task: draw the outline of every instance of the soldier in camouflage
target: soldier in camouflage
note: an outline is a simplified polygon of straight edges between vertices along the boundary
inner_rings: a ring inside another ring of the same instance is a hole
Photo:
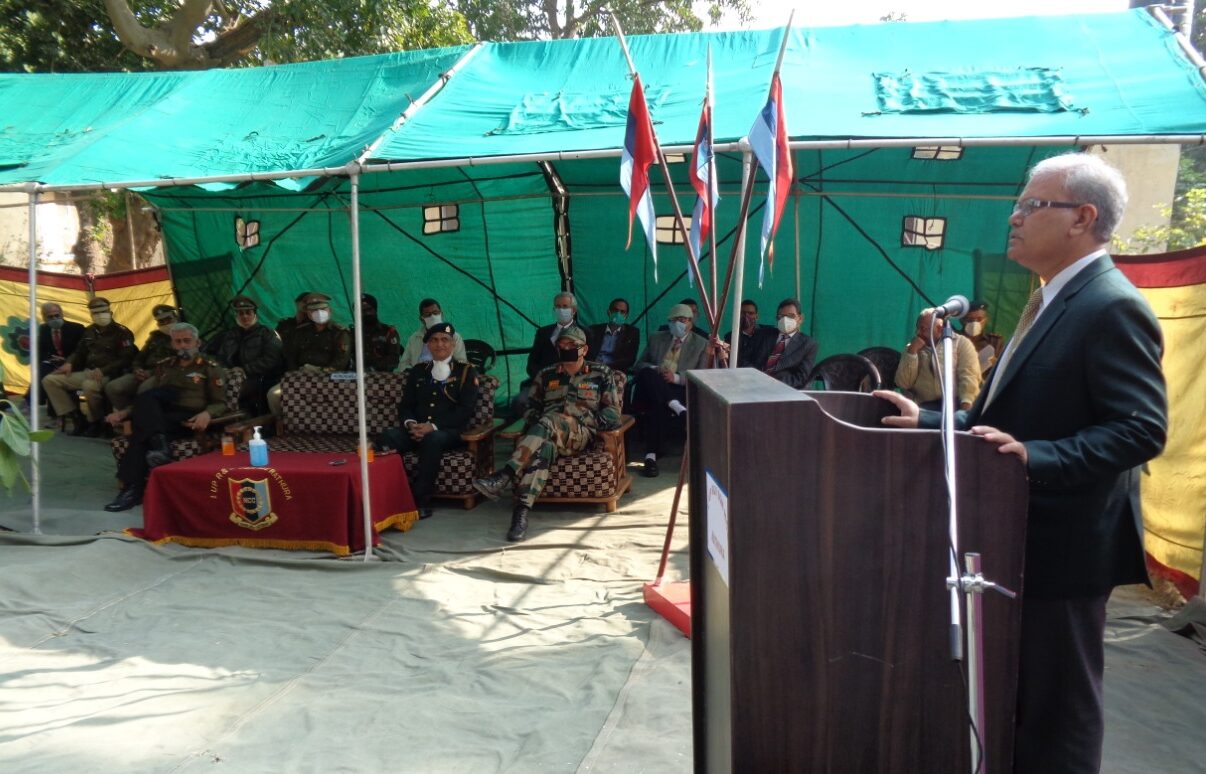
[[[99,436],[104,430],[101,424],[104,402],[103,388],[108,381],[129,371],[137,350],[132,331],[113,320],[109,300],[99,296],[92,299],[88,305],[93,324],[87,327],[74,353],[63,365],[43,378],[42,385],[57,416],[70,417],[74,424],[72,435],[82,435],[86,432]],[[90,424],[85,419],[74,396],[76,389],[82,394],[88,407]]]
[[[501,470],[488,477],[473,481],[475,489],[491,499],[497,499],[504,489],[515,481],[515,505],[507,541],[521,541],[526,535],[528,513],[546,483],[551,465],[560,456],[572,456],[584,450],[600,430],[619,428],[622,400],[613,371],[602,364],[584,361],[588,349],[585,332],[575,325],[562,330],[556,342],[559,362],[540,371],[533,381],[530,404],[524,416],[524,428],[511,458]]]
[[[177,310],[169,305],[161,304],[153,307],[152,314],[158,329],[151,332],[132,362],[133,372],[112,379],[105,386],[104,391],[114,409],[120,410],[130,406],[136,393],[149,387],[151,371],[157,363],[174,355],[170,333],[170,327],[179,321]]]
[[[146,480],[151,468],[171,462],[169,436],[204,430],[214,417],[224,412],[226,406],[222,370],[217,361],[199,354],[199,336],[196,328],[189,323],[176,323],[171,330],[171,340],[175,354],[155,364],[151,387],[137,395],[132,407],[111,413],[106,419],[114,426],[131,417],[133,432],[127,452],[119,463],[117,474],[123,488],[115,500],[103,507],[108,512],[124,511],[141,503]]]

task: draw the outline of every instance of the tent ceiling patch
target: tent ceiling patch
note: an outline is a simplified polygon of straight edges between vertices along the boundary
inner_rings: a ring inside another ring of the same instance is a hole
[[[569,129],[591,129],[626,126],[630,96],[630,89],[599,92],[545,92],[524,94],[499,127],[489,132],[487,136],[502,135],[529,135],[559,132]],[[652,112],[667,100],[669,89],[645,86],[646,98]]]
[[[1042,67],[1023,67],[1003,70],[977,70],[965,72],[873,73],[876,95],[882,113],[905,114],[954,113],[965,114],[1013,112],[1030,113],[1056,113],[1076,110],[1058,69]]]

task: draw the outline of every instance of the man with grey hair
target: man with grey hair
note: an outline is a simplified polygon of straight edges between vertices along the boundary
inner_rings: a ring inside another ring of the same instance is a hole
[[[1014,762],[1015,772],[1098,772],[1104,725],[1102,695],[1106,601],[1116,585],[1147,582],[1138,496],[1138,469],[1162,451],[1167,431],[1166,389],[1161,369],[1162,341],[1158,322],[1142,296],[1115,267],[1105,249],[1126,205],[1126,185],[1119,172],[1095,156],[1074,152],[1037,163],[1009,219],[1008,258],[1040,276],[1044,284],[1033,293],[990,378],[969,410],[958,412],[956,423],[1025,465],[1029,483]],[[890,426],[937,428],[940,416],[891,391],[874,393],[896,405],[901,414],[883,419]]]
[[[579,328],[577,321],[577,304],[575,296],[571,292],[562,291],[553,298],[554,323],[540,327],[536,332],[528,356],[526,367],[528,378],[521,383],[519,393],[511,405],[514,416],[522,416],[527,410],[535,377],[544,369],[559,362],[556,343],[565,330]]]
[[[42,323],[37,330],[38,351],[40,359],[39,375],[44,376],[56,370],[70,358],[76,349],[85,331],[85,326],[79,323],[66,320],[62,308],[58,303],[46,302],[40,307]],[[46,403],[46,395],[44,391],[40,395],[40,403]],[[25,400],[29,402],[28,392]],[[53,409],[49,412],[53,415]]]
[[[132,407],[111,413],[106,419],[115,425],[132,416],[132,432],[128,449],[118,465],[117,476],[123,487],[115,500],[103,507],[112,512],[127,510],[141,503],[146,480],[151,468],[171,462],[168,437],[206,429],[213,417],[225,409],[225,393],[221,368],[217,362],[199,354],[200,341],[197,329],[189,323],[175,323],[169,331],[176,357],[158,362],[152,376],[153,386],[137,395]]]

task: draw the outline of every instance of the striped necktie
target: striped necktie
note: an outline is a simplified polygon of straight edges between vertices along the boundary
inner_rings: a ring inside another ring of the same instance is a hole
[[[767,373],[773,373],[785,349],[789,337],[785,334],[781,334],[768,358],[764,371]]]
[[[994,372],[991,386],[984,403],[984,408],[988,406],[994,398],[1005,371],[1014,354],[1031,328],[1042,307],[1042,288],[1040,285],[1029,297],[1023,309],[1014,333],[1003,355],[994,367]]]

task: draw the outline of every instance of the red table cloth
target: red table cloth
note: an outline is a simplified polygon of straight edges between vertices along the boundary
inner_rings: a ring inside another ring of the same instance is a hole
[[[356,454],[328,454],[301,452],[272,452],[269,467],[251,467],[246,451],[228,457],[213,452],[153,469],[143,500],[144,526],[127,532],[155,543],[174,542],[195,547],[239,546],[308,550],[326,550],[342,556],[365,548],[360,467]],[[369,464],[373,545],[379,543],[377,533],[392,526],[407,531],[418,516],[399,454],[380,456]]]

